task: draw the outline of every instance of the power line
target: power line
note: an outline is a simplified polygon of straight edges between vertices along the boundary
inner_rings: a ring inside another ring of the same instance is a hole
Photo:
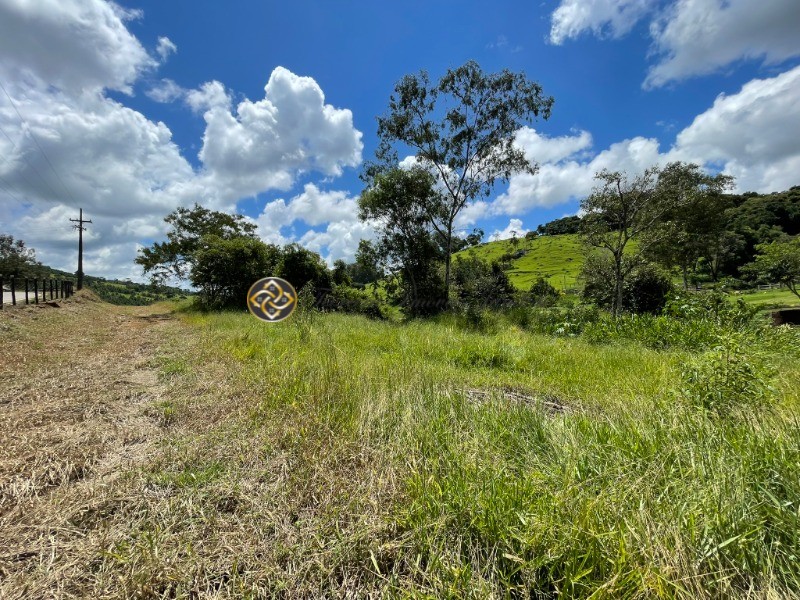
[[[39,171],[33,163],[32,164],[24,152],[19,152],[19,153],[31,169],[35,172],[47,187],[55,199],[59,196],[55,191],[48,181]],[[0,132],[12,143],[12,151],[17,149],[17,145],[11,137],[0,127]],[[5,164],[12,154],[10,152],[2,163]],[[34,188],[32,182],[26,177],[27,184]]]
[[[52,163],[41,146],[33,133],[33,130],[21,114],[9,93],[0,80],[0,87],[6,95],[19,118],[26,127],[26,131],[30,134],[31,138],[41,152],[53,172],[61,183],[70,198],[74,203],[76,202],[64,182],[55,169]]]

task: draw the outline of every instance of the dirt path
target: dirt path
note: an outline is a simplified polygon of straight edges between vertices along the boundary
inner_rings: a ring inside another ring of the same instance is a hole
[[[26,307],[0,313],[0,598],[65,597],[80,595],[80,581],[88,577],[85,561],[72,560],[86,545],[102,547],[104,516],[114,509],[116,498],[125,491],[124,474],[147,458],[165,432],[152,408],[166,391],[157,374],[158,347],[181,332],[183,324],[152,307],[117,307],[96,301],[89,292],[58,303],[58,308],[46,305]]]

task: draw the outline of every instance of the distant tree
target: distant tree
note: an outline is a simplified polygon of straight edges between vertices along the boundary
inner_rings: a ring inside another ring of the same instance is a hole
[[[443,237],[445,269],[443,295],[448,298],[454,222],[465,206],[479,196],[489,196],[496,181],[506,182],[512,174],[523,172],[533,174],[537,169],[514,142],[516,132],[534,117],[549,118],[553,98],[544,96],[540,84],[529,81],[523,74],[504,70],[499,73],[485,74],[476,62],[471,61],[456,69],[447,71],[437,84],[432,84],[426,72],[405,76],[396,86],[390,100],[388,114],[378,119],[378,136],[380,141],[375,163],[369,164],[364,173],[364,180],[371,184],[377,174],[395,168],[399,162],[395,144],[411,149],[420,165],[437,176],[437,193],[433,202],[422,206],[427,223]]]
[[[333,283],[339,286],[348,286],[352,285],[352,280],[349,273],[348,264],[343,260],[339,259],[334,261],[331,276]]]
[[[559,292],[544,277],[539,277],[532,285],[528,293],[529,301],[536,306],[551,306],[555,303],[559,296]]]
[[[800,186],[795,186],[786,191],[765,195],[761,195],[750,192],[739,196],[732,196],[733,208],[726,210],[727,230],[735,234],[740,241],[735,250],[735,254],[722,265],[723,272],[728,275],[735,276],[739,267],[753,261],[757,251],[755,246],[778,240],[784,235],[796,236],[800,234]]]
[[[298,292],[309,283],[314,287],[315,293],[319,296],[327,294],[332,288],[331,274],[323,260],[318,254],[300,246],[299,244],[294,243],[283,246],[281,259],[278,268],[278,275],[288,281]]]
[[[539,235],[539,232],[535,230],[531,230],[533,231],[528,231],[525,235],[525,237],[526,241],[531,242],[536,239]]]
[[[472,247],[480,245],[482,241],[484,235],[484,231],[478,228],[474,228],[471,234],[467,235],[465,239],[467,247]]]
[[[191,283],[200,290],[199,301],[208,308],[216,308],[226,306],[246,306],[248,289],[255,281],[275,273],[281,258],[281,252],[276,246],[266,244],[260,240],[243,236],[226,239],[217,236],[210,235],[202,237],[193,256],[193,265],[190,276]]]
[[[581,217],[576,216],[571,216],[560,218],[538,226],[537,229],[537,233],[541,235],[552,235],[575,234],[580,232]]]
[[[631,241],[654,227],[659,221],[667,207],[658,207],[654,193],[658,169],[652,168],[630,180],[625,173],[604,170],[594,176],[600,183],[589,196],[580,203],[585,215],[582,221],[582,236],[589,246],[606,250],[611,254],[611,266],[610,279],[613,283],[613,294],[611,298],[611,309],[614,316],[618,316],[622,309],[625,279],[642,260],[634,253],[626,253]],[[587,261],[584,270],[596,263]]]
[[[620,309],[637,313],[649,312],[654,313],[659,311],[665,304],[672,287],[669,275],[652,263],[638,262],[627,275],[624,282]],[[616,299],[615,274],[615,264],[613,258],[607,253],[596,253],[589,256],[583,266],[581,277],[584,281],[583,297],[603,308],[612,308]]]
[[[36,260],[35,253],[33,249],[26,246],[24,241],[20,239],[15,240],[12,235],[4,234],[0,234],[0,276],[20,278],[29,277],[40,277],[41,263]]]
[[[664,214],[662,223],[644,235],[657,238],[650,244],[646,244],[648,258],[669,268],[678,267],[683,275],[684,287],[688,287],[688,273],[696,268],[701,258],[713,281],[717,281],[722,264],[735,253],[739,240],[736,235],[726,229],[727,223],[726,210],[733,205],[732,197],[722,193],[733,185],[733,177],[721,174],[713,175],[705,174],[697,164],[675,162],[669,164],[660,172],[655,192],[658,201],[672,208]]]
[[[367,240],[360,240],[358,248],[355,255],[354,263],[348,265],[350,276],[353,282],[359,284],[364,285],[376,282],[382,277],[383,271],[378,250],[374,244]]]
[[[659,177],[659,168],[651,167],[632,179],[623,173],[604,170],[594,176],[600,183],[589,196],[580,203],[585,214],[581,221],[583,239],[589,246],[610,252],[612,264],[611,279],[614,289],[611,305],[612,314],[617,317],[622,310],[625,280],[636,267],[644,263],[650,247],[661,242],[668,232],[660,227],[665,217],[674,209],[679,198],[677,194],[656,194]],[[630,245],[631,240],[638,240],[636,248]]]
[[[800,298],[800,235],[765,244],[760,244],[756,246],[758,252],[753,263],[746,265],[741,269],[744,274],[754,279],[771,283],[780,283],[786,285],[789,290]]]
[[[225,240],[241,237],[257,239],[255,233],[256,225],[247,221],[245,217],[207,209],[196,204],[192,209],[181,207],[172,212],[163,220],[171,226],[166,242],[156,242],[150,247],[140,249],[135,261],[154,282],[163,282],[171,278],[186,280],[190,278],[196,262],[196,253],[200,249],[202,237],[213,236]]]
[[[512,230],[511,233],[510,243],[513,248],[516,249],[518,248],[519,244],[518,232],[516,230]]]

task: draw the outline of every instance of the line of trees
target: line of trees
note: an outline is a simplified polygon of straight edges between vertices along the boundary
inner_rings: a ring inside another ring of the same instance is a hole
[[[299,289],[309,284],[334,296],[380,281],[381,292],[412,314],[431,314],[457,302],[504,303],[513,292],[501,265],[478,265],[472,260],[452,262],[455,251],[480,243],[484,232],[477,230],[462,238],[455,233],[457,218],[476,200],[490,195],[496,183],[507,182],[513,174],[537,172],[538,167],[514,142],[516,131],[533,120],[550,116],[554,98],[545,95],[540,85],[515,72],[484,73],[472,60],[433,83],[425,71],[402,78],[395,87],[386,114],[378,118],[378,146],[374,160],[366,164],[361,176],[366,186],[359,198],[359,217],[378,229],[375,242],[361,241],[353,263],[336,261],[330,270],[318,255],[294,244],[279,248],[257,239],[254,225],[241,216],[215,212],[199,206],[177,209],[165,219],[171,227],[166,240],[141,251],[136,261],[156,282],[174,278],[191,281],[208,307],[241,303],[251,282],[269,273],[285,277]],[[795,290],[796,239],[787,238],[800,234],[800,188],[791,188],[786,198],[765,200],[756,194],[737,196],[728,193],[734,182],[730,176],[706,174],[698,165],[675,162],[661,168],[653,167],[636,176],[605,170],[596,175],[597,187],[581,202],[582,215],[553,220],[525,236],[580,233],[591,252],[584,269],[587,297],[619,314],[625,310],[653,310],[671,285],[669,272],[681,272],[685,285],[702,273],[715,282],[724,276],[771,277]]]

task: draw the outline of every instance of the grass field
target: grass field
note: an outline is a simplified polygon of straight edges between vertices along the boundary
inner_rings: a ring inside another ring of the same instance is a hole
[[[500,259],[503,254],[520,250],[526,251],[525,255],[513,261],[513,268],[508,271],[509,278],[514,286],[525,291],[540,277],[545,277],[556,289],[569,289],[577,287],[577,278],[584,261],[584,248],[577,235],[561,235],[557,236],[541,236],[531,241],[521,239],[515,248],[510,239],[491,242],[461,252],[454,255],[473,255],[490,262]]]
[[[748,303],[758,307],[763,310],[776,308],[795,307],[800,307],[800,299],[788,289],[775,289],[773,290],[756,291],[732,295],[737,298],[740,297]]]
[[[747,349],[783,368],[768,380],[774,391],[771,409],[743,410],[722,417],[697,409],[682,396],[684,365],[700,357],[683,351],[652,351],[636,343],[591,344],[580,337],[538,336],[501,321],[485,332],[466,331],[453,317],[403,323],[379,322],[353,316],[298,313],[285,323],[267,325],[240,313],[170,315],[165,305],[136,310],[94,302],[77,307],[74,314],[28,311],[41,318],[1,316],[6,338],[23,345],[43,339],[46,331],[90,331],[84,351],[61,359],[22,349],[25,361],[2,362],[0,383],[16,382],[4,410],[3,447],[12,439],[39,439],[32,452],[3,454],[4,479],[0,512],[0,597],[331,597],[466,598],[539,597],[782,598],[800,594],[800,429],[796,423],[800,377],[796,338],[789,330],[754,337]],[[105,375],[59,395],[41,396],[32,421],[24,394],[27,376],[33,386],[79,371],[84,363]],[[56,479],[45,476],[65,461],[51,441],[83,427],[87,431],[69,447],[82,467]],[[116,359],[112,351],[122,337],[139,341]],[[138,422],[142,433],[132,447],[124,443]],[[60,407],[49,404],[61,397],[79,399]]]

